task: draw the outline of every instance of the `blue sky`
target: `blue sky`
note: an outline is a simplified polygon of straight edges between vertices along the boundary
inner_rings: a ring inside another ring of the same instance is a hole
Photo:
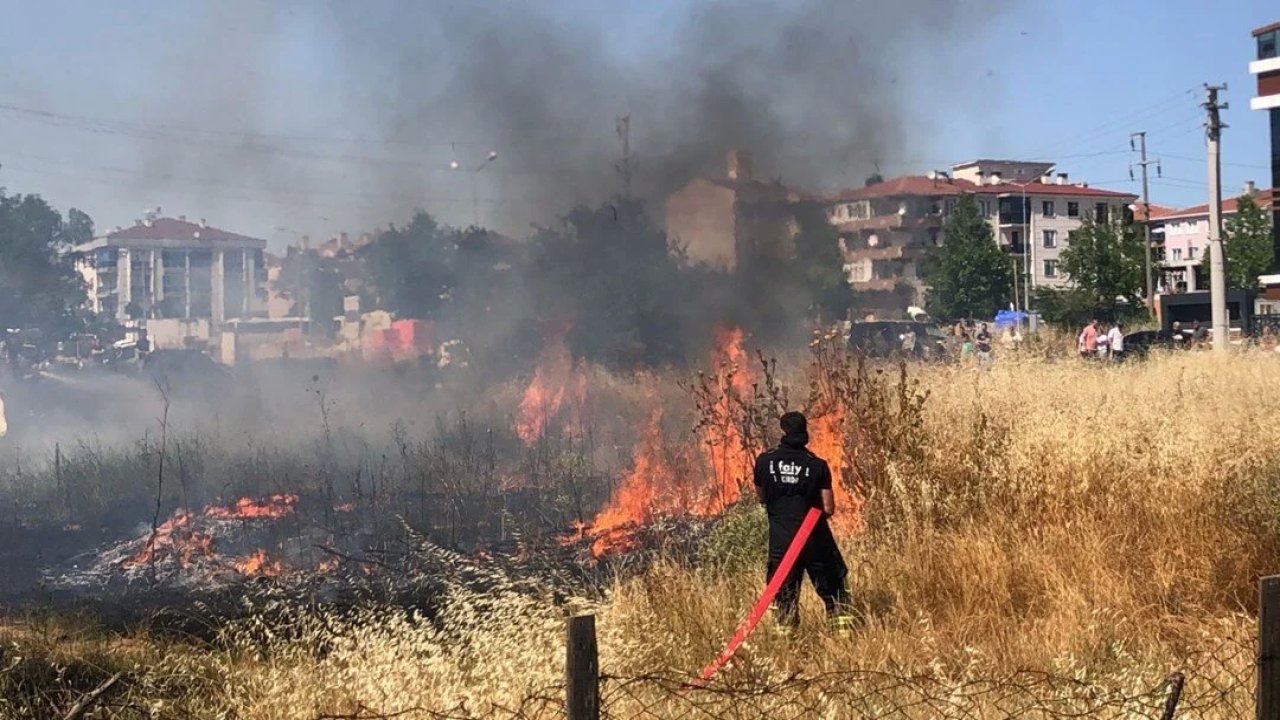
[[[364,59],[359,80],[332,87],[329,79],[354,75],[317,13],[262,10],[266,2],[82,2],[25,3],[0,28],[0,124],[0,185],[12,192],[41,193],[60,208],[76,206],[91,212],[100,228],[129,223],[147,207],[162,205],[167,213],[203,217],[225,228],[269,238],[277,248],[300,232],[321,237],[406,220],[414,206],[424,206],[450,223],[467,223],[473,212],[470,177],[447,171],[448,159],[482,156],[488,141],[465,126],[422,128],[410,148],[367,121],[387,81],[376,69],[399,61],[381,53],[378,22],[371,20],[355,38]],[[1275,0],[1126,2],[1089,2],[962,3],[963,11],[984,14],[960,37],[939,37],[936,47],[905,53],[899,69],[907,149],[878,160],[886,174],[921,173],[980,156],[1053,160],[1074,179],[1109,188],[1139,190],[1130,177],[1129,133],[1146,129],[1149,153],[1162,162],[1163,178],[1152,178],[1152,202],[1178,206],[1205,202],[1202,83],[1227,81],[1223,171],[1228,194],[1250,179],[1267,185],[1269,152],[1265,114],[1248,110],[1253,81],[1246,68],[1254,53],[1250,29],[1280,19]],[[618,56],[638,56],[669,41],[668,26],[690,11],[690,3],[568,0],[544,5],[560,26],[580,25]],[[514,176],[539,181],[539,169],[501,161],[475,178],[481,208],[525,202],[533,220],[547,222],[554,213],[503,182]],[[240,175],[226,148],[247,142],[237,130],[269,134],[289,147],[288,156]],[[388,168],[421,176],[421,186],[388,191],[377,174]],[[446,53],[419,56],[424,76],[457,60]],[[644,108],[628,108],[638,126],[636,152],[643,154]],[[601,138],[611,139],[613,107],[600,109]],[[240,29],[243,33],[209,32],[209,28]]]

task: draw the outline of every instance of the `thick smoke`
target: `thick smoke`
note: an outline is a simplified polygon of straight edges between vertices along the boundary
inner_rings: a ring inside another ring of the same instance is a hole
[[[757,176],[810,188],[856,185],[879,164],[904,169],[911,145],[934,131],[926,103],[913,104],[912,93],[922,74],[962,76],[965,43],[991,18],[992,7],[945,0],[804,0],[784,4],[758,1],[699,3],[677,9],[660,3],[650,12],[627,11],[625,24],[617,21],[613,3],[568,3],[575,11],[522,2],[464,3],[404,0],[378,3],[211,3],[198,19],[202,37],[222,40],[174,47],[178,59],[159,83],[160,92],[185,97],[198,88],[199,101],[168,104],[186,123],[236,130],[299,127],[297,140],[246,136],[215,154],[202,147],[156,149],[153,159],[161,171],[260,190],[275,200],[311,203],[316,212],[369,228],[403,216],[419,205],[458,225],[472,221],[471,188],[467,170],[495,149],[501,159],[477,175],[481,222],[521,235],[530,222],[546,223],[575,203],[598,201],[622,188],[615,117],[631,115],[634,191],[655,201],[696,174],[722,174],[725,150],[745,147],[756,156]],[[313,87],[279,87],[281,83],[299,62],[311,62]],[[361,143],[316,145],[307,135],[361,137]],[[464,170],[447,170],[454,157]]]

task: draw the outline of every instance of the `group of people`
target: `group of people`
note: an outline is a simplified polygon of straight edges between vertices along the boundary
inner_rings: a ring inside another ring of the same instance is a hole
[[[1077,341],[1078,351],[1083,358],[1122,361],[1125,356],[1125,349],[1123,324],[1117,320],[1105,333],[1101,328],[1097,319],[1091,319],[1078,336]]]
[[[975,324],[971,321],[960,321],[952,328],[951,335],[958,346],[960,359],[967,359],[975,356],[980,364],[988,364],[993,358],[993,351],[996,340],[988,323],[984,322]],[[1023,337],[1018,327],[1013,325],[1004,327],[999,340],[1004,350],[1015,351],[1022,343]]]

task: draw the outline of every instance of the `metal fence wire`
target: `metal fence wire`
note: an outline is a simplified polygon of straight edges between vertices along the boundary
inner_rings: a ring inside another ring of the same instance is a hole
[[[1123,685],[1036,671],[1019,671],[990,677],[953,679],[935,675],[907,674],[884,670],[851,670],[807,675],[798,673],[767,680],[739,678],[732,673],[697,686],[686,672],[664,671],[632,675],[601,674],[599,717],[609,720],[760,720],[933,719],[961,720],[1094,718],[1137,719],[1248,718],[1254,715],[1255,664],[1253,639],[1229,639],[1206,651],[1187,656],[1168,675],[1135,676]],[[380,715],[373,711],[322,717],[350,720],[377,720],[386,716],[438,720],[565,720],[565,686],[538,689],[512,704]]]

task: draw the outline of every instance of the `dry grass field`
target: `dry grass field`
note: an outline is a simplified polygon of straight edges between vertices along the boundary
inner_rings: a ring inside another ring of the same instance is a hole
[[[570,611],[592,610],[598,617],[609,717],[963,717],[1156,716],[1164,678],[1178,670],[1187,677],[1185,717],[1238,717],[1251,711],[1256,578],[1280,570],[1280,358],[1245,353],[1223,359],[1189,352],[1115,366],[1046,357],[1001,357],[992,367],[946,366],[857,368],[820,350],[813,366],[782,362],[778,375],[798,399],[805,388],[833,416],[844,482],[867,498],[841,534],[861,624],[850,637],[828,634],[811,591],[806,590],[802,631],[788,638],[764,623],[724,673],[723,686],[770,691],[687,700],[667,680],[694,673],[716,654],[761,590],[764,534],[762,510],[746,503],[729,507],[696,556],[661,556],[640,573],[620,573],[601,596],[557,601],[495,582],[485,593],[456,587],[432,618],[386,605],[319,611],[296,607],[238,619],[199,642],[149,630],[111,631],[65,616],[12,617],[0,630],[0,717],[49,712],[122,669],[127,680],[92,717],[170,717],[310,720],[319,717],[554,717],[563,658],[563,618]]]

